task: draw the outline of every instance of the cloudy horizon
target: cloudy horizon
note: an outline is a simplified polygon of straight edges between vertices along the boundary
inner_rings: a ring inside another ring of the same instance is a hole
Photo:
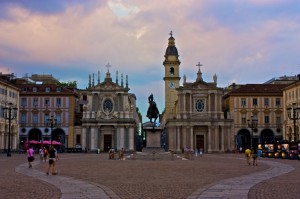
[[[72,1],[60,0],[45,1],[31,0],[1,0],[0,5],[0,68],[2,73],[14,73],[19,77],[29,74],[51,74],[62,82],[77,81],[79,89],[85,89],[88,85],[88,76],[93,73],[97,76],[98,69],[103,82],[107,69],[105,65],[109,62],[112,66],[109,70],[114,81],[116,71],[128,77],[130,92],[135,94],[137,98],[137,105],[141,110],[144,122],[146,119],[146,110],[148,106],[147,98],[152,92],[161,113],[164,108],[164,69],[163,64],[165,51],[168,44],[169,33],[173,30],[173,35],[180,57],[180,76],[186,75],[189,82],[195,81],[198,68],[196,64],[201,61],[204,82],[212,82],[214,73],[218,78],[218,87],[225,87],[233,83],[241,84],[252,83],[263,83],[272,78],[286,75],[293,76],[299,74],[300,30],[300,2],[296,0],[226,0],[222,1],[214,0],[188,0],[184,1],[176,0],[171,1],[109,0]]]

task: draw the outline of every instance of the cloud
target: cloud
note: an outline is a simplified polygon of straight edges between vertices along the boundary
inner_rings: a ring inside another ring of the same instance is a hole
[[[196,64],[200,61],[203,65],[201,69],[205,81],[212,82],[212,76],[216,73],[218,77],[218,86],[225,86],[233,82],[263,82],[270,76],[289,74],[294,71],[299,61],[298,56],[300,40],[299,36],[300,32],[299,24],[300,18],[299,9],[300,5],[299,1],[270,1],[256,0],[242,1],[238,0],[218,1],[211,0],[205,1],[186,0],[160,1],[156,0],[150,1],[131,0],[125,1],[116,0],[102,1],[56,1],[50,5],[48,12],[44,7],[47,3],[41,3],[34,5],[33,0],[28,3],[0,3],[0,28],[0,66],[10,66],[12,72],[22,74],[35,72],[50,73],[65,81],[70,80],[77,80],[84,88],[88,83],[88,75],[100,71],[103,76],[106,70],[105,65],[109,62],[112,66],[111,70],[113,75],[117,69],[120,73],[128,74],[131,89],[137,96],[139,104],[140,99],[147,99],[149,93],[153,90],[157,91],[160,99],[164,99],[164,93],[163,81],[164,69],[163,64],[165,51],[168,44],[169,33],[172,29],[181,62],[180,69],[180,76],[187,75],[187,79],[195,82],[197,70]]]
[[[126,4],[120,0],[110,0],[109,2],[108,0],[108,5],[112,10],[118,17],[123,17],[127,16],[131,14],[135,14],[139,12],[139,8],[138,7],[127,4]]]

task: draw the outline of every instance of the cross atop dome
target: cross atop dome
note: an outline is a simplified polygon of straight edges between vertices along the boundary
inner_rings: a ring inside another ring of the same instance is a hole
[[[107,67],[107,73],[109,73],[109,67],[113,67],[108,63],[108,64],[104,66]]]
[[[195,66],[198,66],[199,70],[197,71],[200,71],[200,67],[203,66],[199,61],[198,64]]]

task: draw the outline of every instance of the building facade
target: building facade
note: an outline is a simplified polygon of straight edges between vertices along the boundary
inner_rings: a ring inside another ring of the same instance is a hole
[[[92,150],[100,149],[103,151],[107,151],[112,148],[119,150],[123,148],[130,151],[135,150],[136,139],[141,122],[139,114],[137,113],[136,104],[136,96],[129,92],[128,81],[128,77],[127,75],[125,85],[123,79],[123,74],[121,74],[121,79],[120,84],[118,78],[118,70],[116,73],[116,81],[113,83],[109,69],[109,65],[107,65],[108,69],[105,78],[103,82],[100,81],[100,72],[98,72],[98,80],[96,84],[94,80],[94,74],[89,80],[89,85],[86,91],[81,91],[86,97],[86,99],[82,101],[83,112],[82,123],[81,144],[83,149]]]
[[[300,137],[299,133],[300,119],[300,113],[299,115],[300,109],[300,86],[299,77],[297,81],[292,84],[291,84],[283,89],[283,120],[284,118],[283,127],[283,138],[284,140],[293,141],[299,141]]]
[[[75,111],[76,109],[78,96],[76,90],[63,86],[56,82],[52,82],[48,80],[45,82],[37,83],[31,79],[29,82],[28,78],[20,78],[17,83],[17,85],[20,89],[20,98],[19,119],[20,125],[19,129],[20,135],[20,146],[33,140],[38,142],[47,141],[57,141],[63,144],[60,148],[63,152],[67,148],[74,147],[74,131]]]
[[[0,77],[0,151],[7,150],[9,144],[8,143],[10,140],[10,150],[14,151],[15,150],[19,149],[19,145],[18,143],[19,139],[18,122],[18,112],[16,112],[16,115],[11,115],[10,123],[9,120],[8,113],[5,114],[5,109],[10,108],[18,108],[19,106],[19,89],[13,84],[10,82],[13,80],[14,76],[13,74],[2,74],[1,72]],[[10,130],[9,127],[9,122],[10,124]],[[9,135],[10,133],[10,137],[9,139]]]
[[[180,64],[178,51],[175,45],[175,40],[171,34],[165,55],[165,59],[163,63],[165,70],[165,74],[164,78],[165,84],[165,109],[161,122],[166,136],[167,144],[169,150],[180,151],[185,148],[200,150],[201,149],[205,152],[218,152],[231,151],[234,147],[234,136],[232,133],[232,119],[224,119],[224,114],[222,110],[222,103],[223,89],[217,87],[217,77],[215,74],[212,82],[205,82],[202,77],[202,73],[200,69],[201,64],[196,65],[199,67],[196,80],[193,82],[186,82],[186,76],[183,77],[183,84],[181,87],[179,84],[180,77],[179,72],[179,66]]]
[[[284,105],[282,90],[289,84],[248,84],[244,85],[240,85],[237,89],[233,88],[224,97],[223,105],[228,118],[234,119],[234,130],[236,149],[243,148],[243,150],[247,147],[255,146],[259,143],[267,143],[279,141],[283,139],[283,131],[284,113],[283,109]],[[254,129],[252,126],[254,120]]]

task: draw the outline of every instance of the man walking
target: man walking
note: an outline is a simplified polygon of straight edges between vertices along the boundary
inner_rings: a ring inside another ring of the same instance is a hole
[[[245,154],[246,162],[249,166],[250,165],[250,161],[251,151],[248,146],[246,150],[245,149]]]

